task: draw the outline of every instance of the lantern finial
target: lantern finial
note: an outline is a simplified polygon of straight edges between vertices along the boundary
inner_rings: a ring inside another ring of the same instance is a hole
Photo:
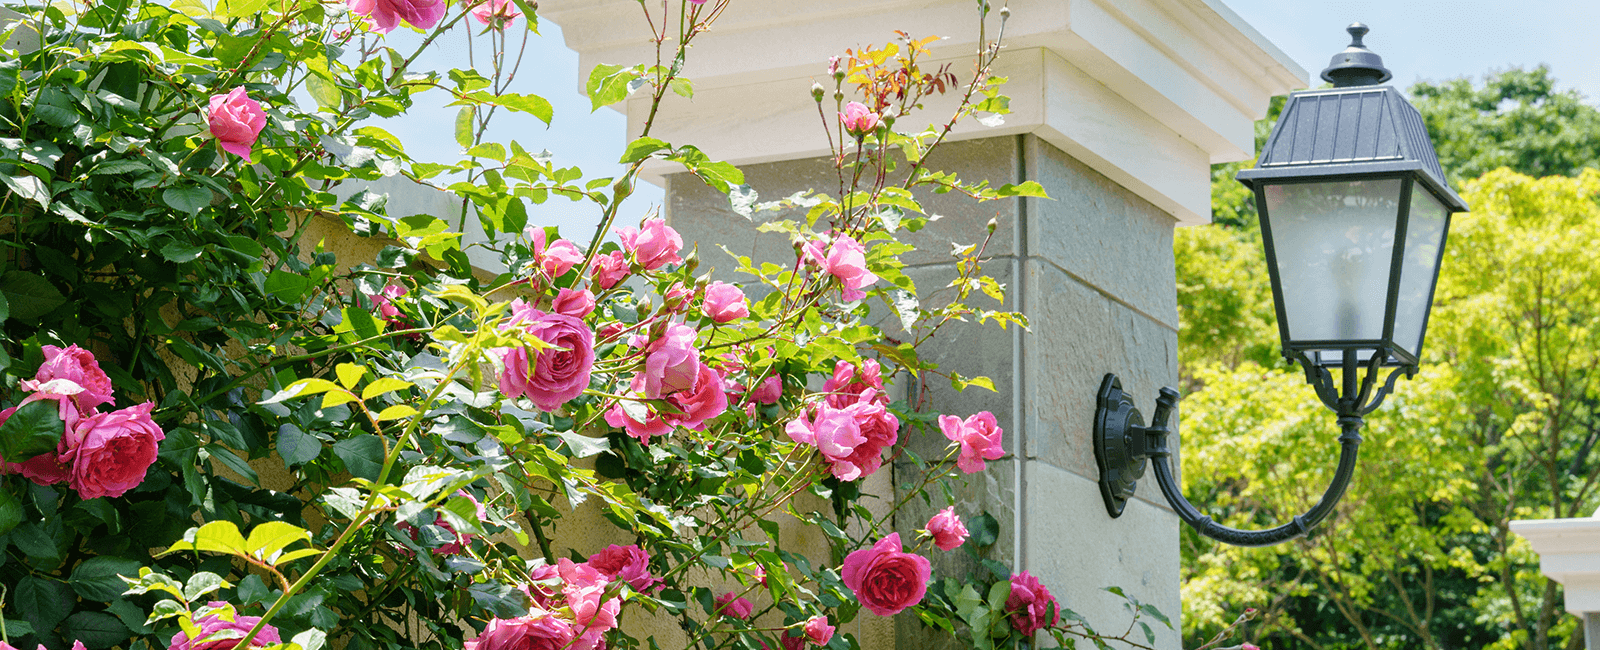
[[[1348,47],[1331,58],[1329,67],[1321,71],[1321,78],[1339,88],[1382,84],[1392,78],[1392,73],[1384,67],[1380,56],[1367,48],[1361,40],[1369,31],[1369,27],[1358,22],[1350,25],[1346,30],[1353,38]]]

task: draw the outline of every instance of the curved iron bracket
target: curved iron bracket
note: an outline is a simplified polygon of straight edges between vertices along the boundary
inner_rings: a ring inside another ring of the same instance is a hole
[[[1392,389],[1401,373],[1414,374],[1414,368],[1397,368],[1379,385],[1382,360],[1377,358],[1365,365],[1365,378],[1358,380],[1359,366],[1351,356],[1342,369],[1343,396],[1328,371],[1302,360],[1308,379],[1324,403],[1337,413],[1342,432],[1339,438],[1341,453],[1335,476],[1320,501],[1307,512],[1275,527],[1263,530],[1240,530],[1221,525],[1199,511],[1184,497],[1170,465],[1171,452],[1167,445],[1168,421],[1180,395],[1172,388],[1161,388],[1151,425],[1146,426],[1142,416],[1114,373],[1105,375],[1098,393],[1093,436],[1096,461],[1100,472],[1099,486],[1109,516],[1118,518],[1135,492],[1138,480],[1144,476],[1146,459],[1154,459],[1155,479],[1164,496],[1182,520],[1205,536],[1224,543],[1241,546],[1267,546],[1303,536],[1332,513],[1353,476],[1361,438],[1362,417],[1379,406]]]

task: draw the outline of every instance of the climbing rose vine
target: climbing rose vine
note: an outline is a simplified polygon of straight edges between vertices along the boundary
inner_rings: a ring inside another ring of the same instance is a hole
[[[987,202],[1044,196],[1037,183],[993,187],[924,166],[958,123],[1008,110],[992,68],[1000,44],[984,43],[968,78],[923,65],[932,37],[846,52],[819,74],[810,96],[840,184],[763,202],[738,169],[687,143],[661,140],[650,118],[620,154],[621,173],[601,179],[507,138],[492,119],[513,111],[563,129],[549,102],[515,90],[527,38],[537,37],[538,6],[524,0],[176,0],[17,6],[0,69],[0,380],[0,647],[160,650],[754,648],[860,648],[859,623],[891,629],[880,617],[907,616],[979,648],[1101,637],[1027,572],[1012,574],[996,547],[1000,522],[960,495],[1009,450],[991,411],[946,412],[954,391],[993,391],[993,382],[933,363],[924,346],[952,328],[1027,328],[984,267],[995,224],[959,230],[944,274],[907,275],[912,240],[933,218],[921,205],[934,192]],[[642,96],[655,116],[666,93],[694,94],[682,72],[692,44],[734,0],[643,5],[664,63],[595,65],[585,85],[595,108]],[[645,164],[671,165],[726,196],[729,222],[789,246],[783,255],[755,260],[688,237],[653,207],[628,200]],[[457,160],[418,160],[390,130],[424,95],[456,107]],[[598,224],[582,233],[543,225],[550,199],[584,203]],[[428,70],[418,57],[449,39],[474,39],[461,68]],[[407,186],[451,198],[448,214],[421,214],[386,193]],[[916,129],[924,99],[952,94],[958,109]],[[991,35],[1005,19],[980,3],[977,14]],[[1129,597],[1136,618],[1161,616]],[[935,564],[971,569],[940,576]]]

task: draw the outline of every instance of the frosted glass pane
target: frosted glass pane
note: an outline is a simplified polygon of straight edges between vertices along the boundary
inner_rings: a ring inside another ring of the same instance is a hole
[[[1394,334],[1396,345],[1414,354],[1419,354],[1425,319],[1430,306],[1440,248],[1444,237],[1447,211],[1424,187],[1413,187],[1397,303]]]
[[[1291,341],[1377,339],[1382,338],[1401,179],[1269,185],[1265,188],[1266,206]]]

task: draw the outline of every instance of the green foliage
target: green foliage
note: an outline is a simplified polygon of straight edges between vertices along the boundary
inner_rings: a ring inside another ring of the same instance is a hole
[[[1475,88],[1471,79],[1461,78],[1437,83],[1421,82],[1409,88],[1413,101],[1423,116],[1449,180],[1456,185],[1503,167],[1532,176],[1572,176],[1587,168],[1600,166],[1600,111],[1574,90],[1558,91],[1546,65],[1527,70],[1515,67],[1486,75],[1482,88]]]

